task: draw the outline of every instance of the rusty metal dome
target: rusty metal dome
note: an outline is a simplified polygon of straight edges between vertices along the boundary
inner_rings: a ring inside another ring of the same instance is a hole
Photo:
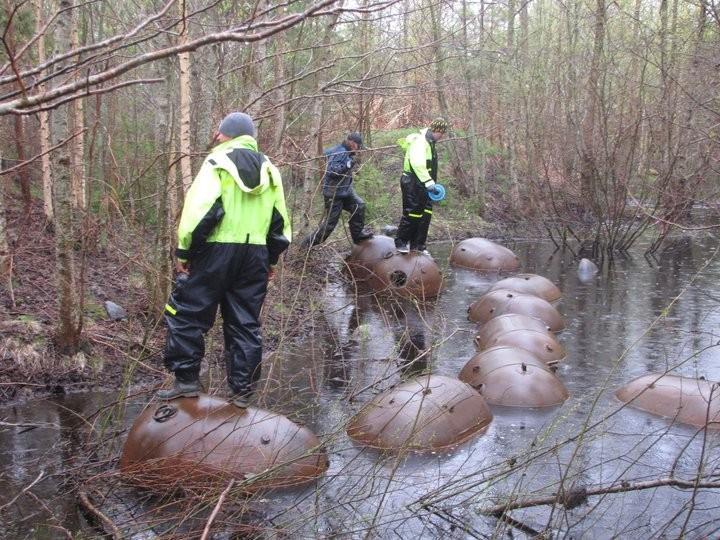
[[[430,451],[454,446],[461,443],[484,430],[492,419],[492,415],[483,398],[469,385],[454,378],[436,375],[418,377],[389,389],[376,397],[351,419],[347,429],[348,435],[358,443],[379,449],[396,450]]]
[[[562,382],[544,363],[526,350],[515,347],[495,347],[477,354],[464,366],[459,375],[460,380],[465,381],[478,390],[489,404],[515,407],[547,407],[561,404],[570,396]]]
[[[535,330],[519,329],[500,334],[488,340],[486,348],[497,346],[510,346],[522,348],[530,352],[545,363],[549,365],[555,364],[562,360],[566,357],[566,350],[557,340],[551,332],[547,331],[540,332]]]
[[[554,337],[554,335],[546,324],[539,319],[525,315],[514,313],[509,313],[491,319],[480,326],[478,333],[475,338],[475,344],[478,349],[483,349],[489,347],[488,343],[498,335],[511,331],[524,329],[542,332],[547,332],[549,336]]]
[[[364,281],[372,274],[375,266],[380,261],[393,256],[396,250],[393,238],[382,235],[376,235],[369,239],[358,244],[354,244],[350,254],[346,259],[347,267],[352,274],[355,281]]]
[[[378,235],[355,246],[346,260],[347,266],[355,281],[366,283],[374,292],[395,294],[402,297],[411,298],[417,298],[421,300],[435,298],[439,293],[442,283],[442,276],[438,266],[432,257],[416,252],[408,254],[398,254],[393,239],[386,236]]]
[[[439,294],[442,283],[442,276],[437,264],[432,257],[419,253],[414,252],[407,254],[399,254],[395,253],[391,256],[380,261],[375,264],[372,273],[367,280],[373,291],[393,293],[406,298],[414,297],[421,300],[435,298]]]
[[[720,383],[706,380],[659,373],[654,373],[637,378],[618,390],[616,394],[617,398],[635,408],[700,428],[720,429]]]
[[[450,257],[450,263],[456,266],[487,272],[513,272],[518,270],[520,265],[518,257],[510,250],[489,240],[482,238],[471,238],[462,241],[455,245]]]
[[[124,447],[120,463],[121,473],[132,482],[154,490],[164,490],[172,488],[201,489],[217,487],[232,478],[242,481],[241,487],[249,493],[261,489],[301,484],[311,481],[324,473],[328,467],[328,458],[318,439],[309,429],[299,426],[284,416],[264,410],[250,407],[245,412],[224,400],[203,394],[196,398],[183,398],[164,403],[151,403],[135,420]]]
[[[503,289],[499,289],[487,293],[469,307],[468,316],[471,321],[485,323],[495,317],[509,313],[519,313],[540,319],[554,332],[561,331],[565,326],[562,316],[550,303],[536,296]]]
[[[520,274],[515,276],[506,278],[498,281],[490,288],[490,291],[501,289],[512,290],[521,293],[535,295],[549,302],[555,302],[561,298],[562,294],[559,288],[548,279],[542,276],[534,274]]]

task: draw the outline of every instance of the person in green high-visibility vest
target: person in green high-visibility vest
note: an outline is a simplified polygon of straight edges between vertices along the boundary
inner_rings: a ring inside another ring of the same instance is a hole
[[[444,137],[448,129],[448,122],[440,117],[431,122],[429,127],[399,140],[398,143],[405,151],[401,180],[402,202],[402,213],[395,241],[397,251],[402,254],[407,254],[410,250],[428,254],[426,250],[426,242],[432,215],[432,202],[427,192],[435,192],[438,164],[435,143]]]
[[[157,392],[157,399],[168,400],[183,397],[197,397],[200,391],[199,374],[204,351],[204,336],[212,326],[219,306],[222,314],[227,375],[231,403],[245,409],[261,370],[262,345],[259,319],[269,280],[280,255],[290,245],[291,231],[280,171],[258,150],[253,119],[245,113],[233,112],[223,119],[215,135],[216,145],[207,156],[186,195],[178,230],[177,266],[178,280],[164,311],[167,333],[164,361],[166,368],[175,374],[173,387]]]

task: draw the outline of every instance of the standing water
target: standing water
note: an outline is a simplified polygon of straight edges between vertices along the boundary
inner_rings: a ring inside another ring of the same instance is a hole
[[[475,325],[467,320],[466,309],[499,278],[448,267],[449,244],[431,246],[445,276],[439,300],[424,306],[363,295],[338,278],[329,282],[314,332],[299,343],[286,344],[265,366],[266,383],[263,405],[305,423],[325,440],[331,462],[329,472],[310,488],[266,493],[252,506],[268,533],[281,531],[287,537],[488,537],[545,531],[568,537],[716,537],[720,528],[720,489],[641,488],[641,484],[671,477],[694,480],[699,473],[720,483],[718,432],[700,431],[624,406],[613,396],[616,389],[642,374],[667,371],[686,376],[720,380],[717,343],[719,258],[717,241],[706,237],[678,240],[653,261],[643,258],[643,244],[586,283],[577,276],[577,260],[546,242],[507,241],[522,262],[522,271],[540,274],[554,281],[564,293],[558,307],[568,326],[558,337],[569,353],[557,372],[572,395],[562,406],[536,410],[493,407],[494,419],[485,433],[452,450],[442,453],[393,455],[357,446],[344,434],[347,421],[380,391],[412,374],[430,372],[455,377],[474,352]],[[72,472],[74,454],[82,443],[82,419],[116,396],[81,394],[55,401],[30,402],[0,411],[4,424],[1,428],[0,537],[63,537],[62,530],[76,531],[85,525],[75,510],[74,494],[63,494],[63,471]],[[512,525],[493,517],[492,506],[516,501],[521,507],[510,512]],[[613,486],[619,492],[585,497],[586,490]],[[541,504],[558,492],[565,492],[565,505]],[[15,496],[42,473],[39,481],[14,501]]]

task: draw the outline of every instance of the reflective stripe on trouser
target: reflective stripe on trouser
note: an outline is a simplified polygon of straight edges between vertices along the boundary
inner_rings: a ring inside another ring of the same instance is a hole
[[[351,188],[349,193],[345,196],[325,197],[325,215],[323,220],[316,231],[304,239],[303,245],[309,246],[323,243],[331,234],[337,225],[342,211],[344,210],[350,213],[348,224],[349,229],[353,240],[356,240],[362,233],[364,227],[365,205],[364,201]]]
[[[267,247],[258,245],[209,243],[202,253],[191,260],[189,277],[185,282],[175,288],[165,309],[165,320],[167,328],[167,338],[164,357],[165,366],[182,381],[197,380],[205,350],[204,334],[213,326],[219,304],[222,313],[228,383],[233,392],[239,394],[251,394],[253,381],[259,377],[261,367],[262,347],[259,318],[267,287],[268,259]]]
[[[432,202],[429,198],[426,189],[414,174],[404,173],[401,178],[401,184],[403,211],[395,241],[397,248],[409,243],[411,249],[424,250],[432,214]]]

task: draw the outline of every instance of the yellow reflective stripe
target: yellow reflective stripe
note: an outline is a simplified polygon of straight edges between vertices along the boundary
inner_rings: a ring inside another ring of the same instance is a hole
[[[433,212],[431,210],[425,209],[424,212],[428,214],[432,215]]]
[[[407,215],[410,217],[416,218],[420,218],[424,215],[420,214],[416,214],[410,213]]]
[[[177,312],[177,310],[170,305],[168,304],[165,305],[165,310],[174,316]]]

